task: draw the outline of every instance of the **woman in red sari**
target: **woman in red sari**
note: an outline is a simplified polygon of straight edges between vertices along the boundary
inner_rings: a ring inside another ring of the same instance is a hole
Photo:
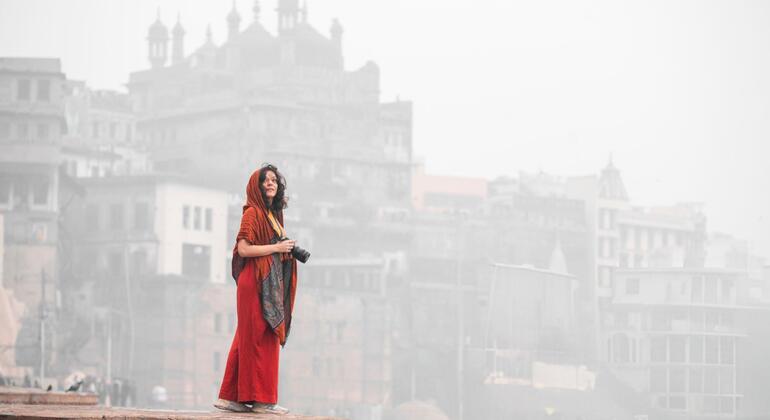
[[[288,337],[296,287],[297,261],[290,255],[294,245],[294,240],[279,240],[285,237],[283,226],[283,210],[286,206],[285,191],[285,180],[275,166],[267,164],[252,174],[246,189],[247,202],[243,207],[242,219],[233,254],[233,275],[237,283],[237,327],[228,357],[219,397],[214,406],[220,409],[239,412],[288,413],[287,409],[277,405],[279,352]]]

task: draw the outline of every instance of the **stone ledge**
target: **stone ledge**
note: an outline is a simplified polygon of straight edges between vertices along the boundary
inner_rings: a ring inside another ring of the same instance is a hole
[[[110,408],[99,406],[46,405],[0,404],[0,419],[19,419],[23,420],[54,419],[119,420],[127,419],[138,420],[179,420],[190,419],[199,420],[204,419],[208,420],[249,419],[261,419],[266,420],[270,419],[301,420],[342,420],[337,418],[294,415],[282,415],[247,413],[234,413],[219,411],[186,411],[164,410],[150,410],[123,408]]]
[[[48,405],[96,405],[98,402],[98,396],[94,394],[86,393],[47,392],[43,390],[32,388],[8,387],[0,387],[0,404],[25,404]]]

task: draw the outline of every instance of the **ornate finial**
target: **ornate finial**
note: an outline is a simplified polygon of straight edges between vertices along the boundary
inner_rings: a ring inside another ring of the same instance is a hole
[[[177,16],[177,18],[176,23],[173,29],[173,32],[175,36],[180,36],[184,35],[184,30],[181,24],[181,15],[178,11]]]
[[[255,22],[259,21],[260,13],[261,10],[259,0],[255,0],[254,3],[252,10],[253,10],[254,20]]]

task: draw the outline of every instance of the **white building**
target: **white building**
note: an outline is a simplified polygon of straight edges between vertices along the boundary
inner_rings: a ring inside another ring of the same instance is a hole
[[[79,264],[85,273],[103,270],[113,273],[122,273],[124,267],[128,267],[131,273],[141,275],[177,275],[219,283],[226,283],[226,262],[230,250],[227,235],[227,192],[192,184],[180,177],[164,175],[145,175],[81,179],[87,194],[78,211],[70,212],[75,230],[83,235],[80,242]]]
[[[606,348],[608,366],[619,379],[638,392],[647,393],[654,407],[688,418],[736,418],[743,395],[738,363],[745,363],[740,350],[747,335],[745,318],[762,310],[750,295],[748,278],[745,271],[722,269],[653,268],[649,269],[620,269],[615,272],[611,305],[606,309],[601,341]]]

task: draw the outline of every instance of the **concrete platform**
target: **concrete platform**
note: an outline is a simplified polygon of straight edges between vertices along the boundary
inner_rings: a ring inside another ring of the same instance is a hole
[[[342,420],[337,418],[325,417],[315,417],[295,415],[278,415],[247,413],[232,413],[220,411],[185,411],[163,410],[147,410],[123,408],[108,408],[99,406],[46,405],[9,404],[0,404],[0,419],[20,419],[24,420],[53,419],[120,420],[125,419],[160,420],[205,419],[225,420],[229,419],[316,420]]]
[[[0,404],[26,404],[49,405],[96,405],[98,402],[98,396],[94,394],[86,393],[47,392],[43,390],[34,388],[10,387],[0,387]]]

